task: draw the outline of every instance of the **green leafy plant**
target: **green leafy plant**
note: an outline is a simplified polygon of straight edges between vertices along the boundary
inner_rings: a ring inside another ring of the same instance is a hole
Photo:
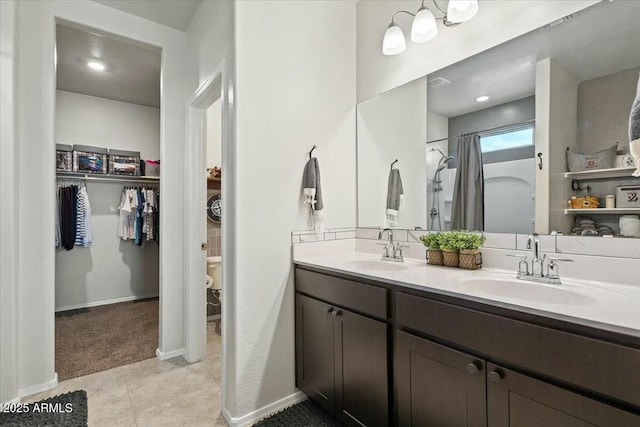
[[[419,237],[420,240],[428,249],[433,250],[438,250],[440,249],[440,245],[439,238],[440,233],[429,233],[431,234],[426,234]]]
[[[445,232],[439,233],[438,238],[440,248],[448,250],[471,249],[478,249],[486,241],[486,237],[478,233],[465,231],[449,231]]]

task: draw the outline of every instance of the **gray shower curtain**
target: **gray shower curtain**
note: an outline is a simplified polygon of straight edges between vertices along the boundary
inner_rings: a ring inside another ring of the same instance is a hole
[[[484,185],[482,155],[479,133],[462,134],[458,140],[458,164],[453,194],[451,224],[451,230],[484,231]]]

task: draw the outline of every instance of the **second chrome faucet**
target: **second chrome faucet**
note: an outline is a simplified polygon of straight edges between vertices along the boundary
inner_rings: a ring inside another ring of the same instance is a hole
[[[557,262],[571,262],[574,260],[553,257],[541,256],[541,247],[539,234],[535,233],[531,233],[528,237],[527,242],[527,249],[533,249],[534,254],[531,263],[531,273],[529,270],[529,265],[526,256],[518,255],[507,255],[510,256],[520,258],[517,276],[518,279],[544,283],[551,284],[561,284]],[[550,260],[545,274],[544,270],[544,263],[546,259]]]
[[[379,245],[384,245],[382,259],[385,260],[399,262],[403,262],[404,260],[402,252],[402,248],[407,246],[402,245],[399,243],[395,243],[393,237],[393,230],[389,228],[382,228],[379,232],[378,239],[381,241],[386,231],[388,234],[388,243],[379,243]]]

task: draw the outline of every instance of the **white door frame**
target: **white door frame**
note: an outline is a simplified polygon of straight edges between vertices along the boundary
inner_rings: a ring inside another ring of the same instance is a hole
[[[190,363],[199,361],[206,356],[206,259],[206,252],[200,248],[207,235],[205,210],[206,200],[204,196],[206,192],[206,111],[215,101],[223,97],[223,75],[224,63],[204,80],[192,96],[187,107],[187,133],[185,158],[187,175],[186,180],[185,202],[187,223],[187,233],[185,241],[185,351],[184,358]],[[224,150],[226,138],[225,112],[223,107],[222,112],[222,146]],[[221,194],[224,199],[224,186]],[[222,279],[224,284],[224,268]],[[225,308],[221,307],[223,313]]]

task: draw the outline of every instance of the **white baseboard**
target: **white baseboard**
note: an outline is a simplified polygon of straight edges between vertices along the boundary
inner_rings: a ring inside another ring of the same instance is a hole
[[[228,410],[223,407],[221,412],[230,427],[246,427],[251,425],[262,419],[267,417],[288,407],[307,399],[307,397],[302,391],[298,391],[290,395],[250,413],[240,417],[232,417]]]
[[[58,377],[57,373],[54,373],[54,377],[48,382],[24,388],[18,391],[18,401],[23,397],[28,396],[45,391],[47,391],[57,387],[58,383]]]
[[[159,348],[157,349],[156,350],[156,354],[159,360],[165,360],[180,356],[184,356],[185,352],[184,348],[166,352],[162,352]]]
[[[78,309],[87,308],[118,303],[151,298],[158,297],[160,293],[153,293],[137,296],[132,296],[113,299],[105,300],[65,306],[55,308],[55,312],[59,312]]]

